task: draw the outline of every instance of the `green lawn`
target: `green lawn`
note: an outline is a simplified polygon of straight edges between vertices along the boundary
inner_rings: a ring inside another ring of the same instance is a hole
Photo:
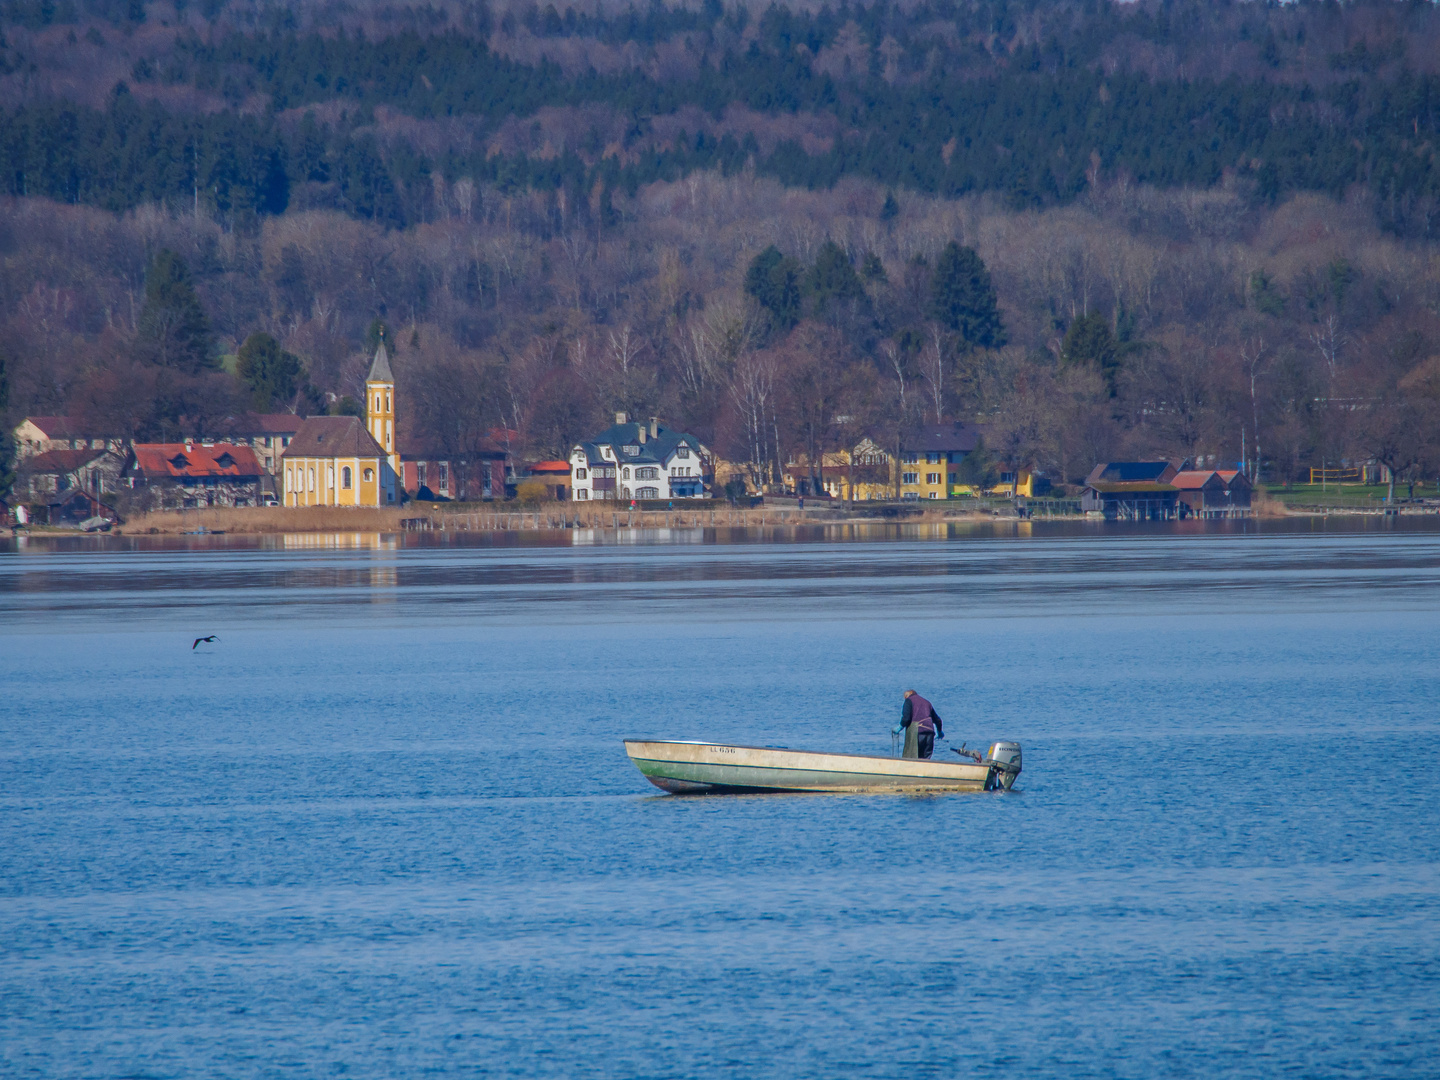
[[[1288,505],[1366,506],[1384,504],[1388,489],[1386,485],[1372,485],[1336,484],[1332,483],[1323,486],[1319,484],[1295,484],[1287,488],[1283,485],[1265,485],[1270,496]],[[1414,490],[1414,498],[1440,498],[1440,493],[1434,484],[1423,485],[1417,484]],[[1396,484],[1396,502],[1408,497],[1408,487],[1403,484]]]

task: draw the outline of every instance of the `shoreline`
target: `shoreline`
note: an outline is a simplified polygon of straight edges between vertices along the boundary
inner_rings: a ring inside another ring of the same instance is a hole
[[[10,536],[72,536],[299,535],[321,533],[525,533],[576,530],[661,529],[745,529],[807,526],[944,525],[1059,523],[1103,525],[1177,524],[1181,522],[1112,522],[1077,514],[1019,516],[1007,507],[1005,511],[949,507],[931,509],[910,504],[883,504],[867,511],[855,507],[775,505],[743,508],[728,505],[666,509],[599,509],[568,504],[549,504],[532,507],[426,505],[422,511],[413,504],[402,508],[211,508],[143,513],[99,534],[43,525],[7,531]],[[1440,510],[1433,507],[1288,507],[1267,499],[1249,517],[1211,520],[1187,519],[1185,525],[1337,518],[1437,518]]]

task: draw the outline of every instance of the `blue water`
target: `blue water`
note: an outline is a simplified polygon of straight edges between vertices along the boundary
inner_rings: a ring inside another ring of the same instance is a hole
[[[562,534],[533,543],[359,537],[14,543],[0,555],[0,1075],[8,1077],[464,1077],[1440,1076],[1440,532],[1425,530],[1066,531],[979,530],[767,536]],[[622,753],[623,736],[662,736],[885,753],[906,686],[935,701],[952,741],[1020,740],[1026,769],[1010,795],[668,797],[651,789]]]

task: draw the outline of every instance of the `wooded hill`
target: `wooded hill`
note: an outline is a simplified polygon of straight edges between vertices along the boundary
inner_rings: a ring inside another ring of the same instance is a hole
[[[166,3],[15,0],[0,4],[0,342],[8,358],[10,413],[80,411],[119,430],[163,434],[245,407],[334,408],[355,392],[377,319],[391,326],[409,423],[458,446],[501,421],[522,433],[526,451],[552,456],[610,412],[662,413],[769,476],[784,458],[940,414],[991,421],[998,451],[1072,479],[1115,452],[1237,456],[1260,429],[1267,475],[1283,478],[1342,456],[1388,457],[1411,471],[1431,468],[1432,446],[1381,447],[1381,418],[1397,431],[1440,402],[1438,367],[1440,16],[1433,4],[1071,3],[611,6]],[[160,360],[145,308],[161,262],[164,294],[189,288],[206,322],[181,370]]]

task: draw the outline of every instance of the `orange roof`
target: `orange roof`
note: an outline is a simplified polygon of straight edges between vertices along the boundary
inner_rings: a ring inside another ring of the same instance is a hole
[[[1169,482],[1174,486],[1183,490],[1192,490],[1201,488],[1216,474],[1215,470],[1188,470],[1177,473]]]
[[[222,444],[208,446],[194,444],[135,444],[136,468],[149,477],[193,478],[212,477],[257,477],[263,472],[251,447]]]
[[[1239,470],[1217,470],[1217,474],[1228,484],[1239,474]]]
[[[571,468],[568,461],[550,460],[533,463],[530,467],[531,473],[560,473],[569,474]]]

